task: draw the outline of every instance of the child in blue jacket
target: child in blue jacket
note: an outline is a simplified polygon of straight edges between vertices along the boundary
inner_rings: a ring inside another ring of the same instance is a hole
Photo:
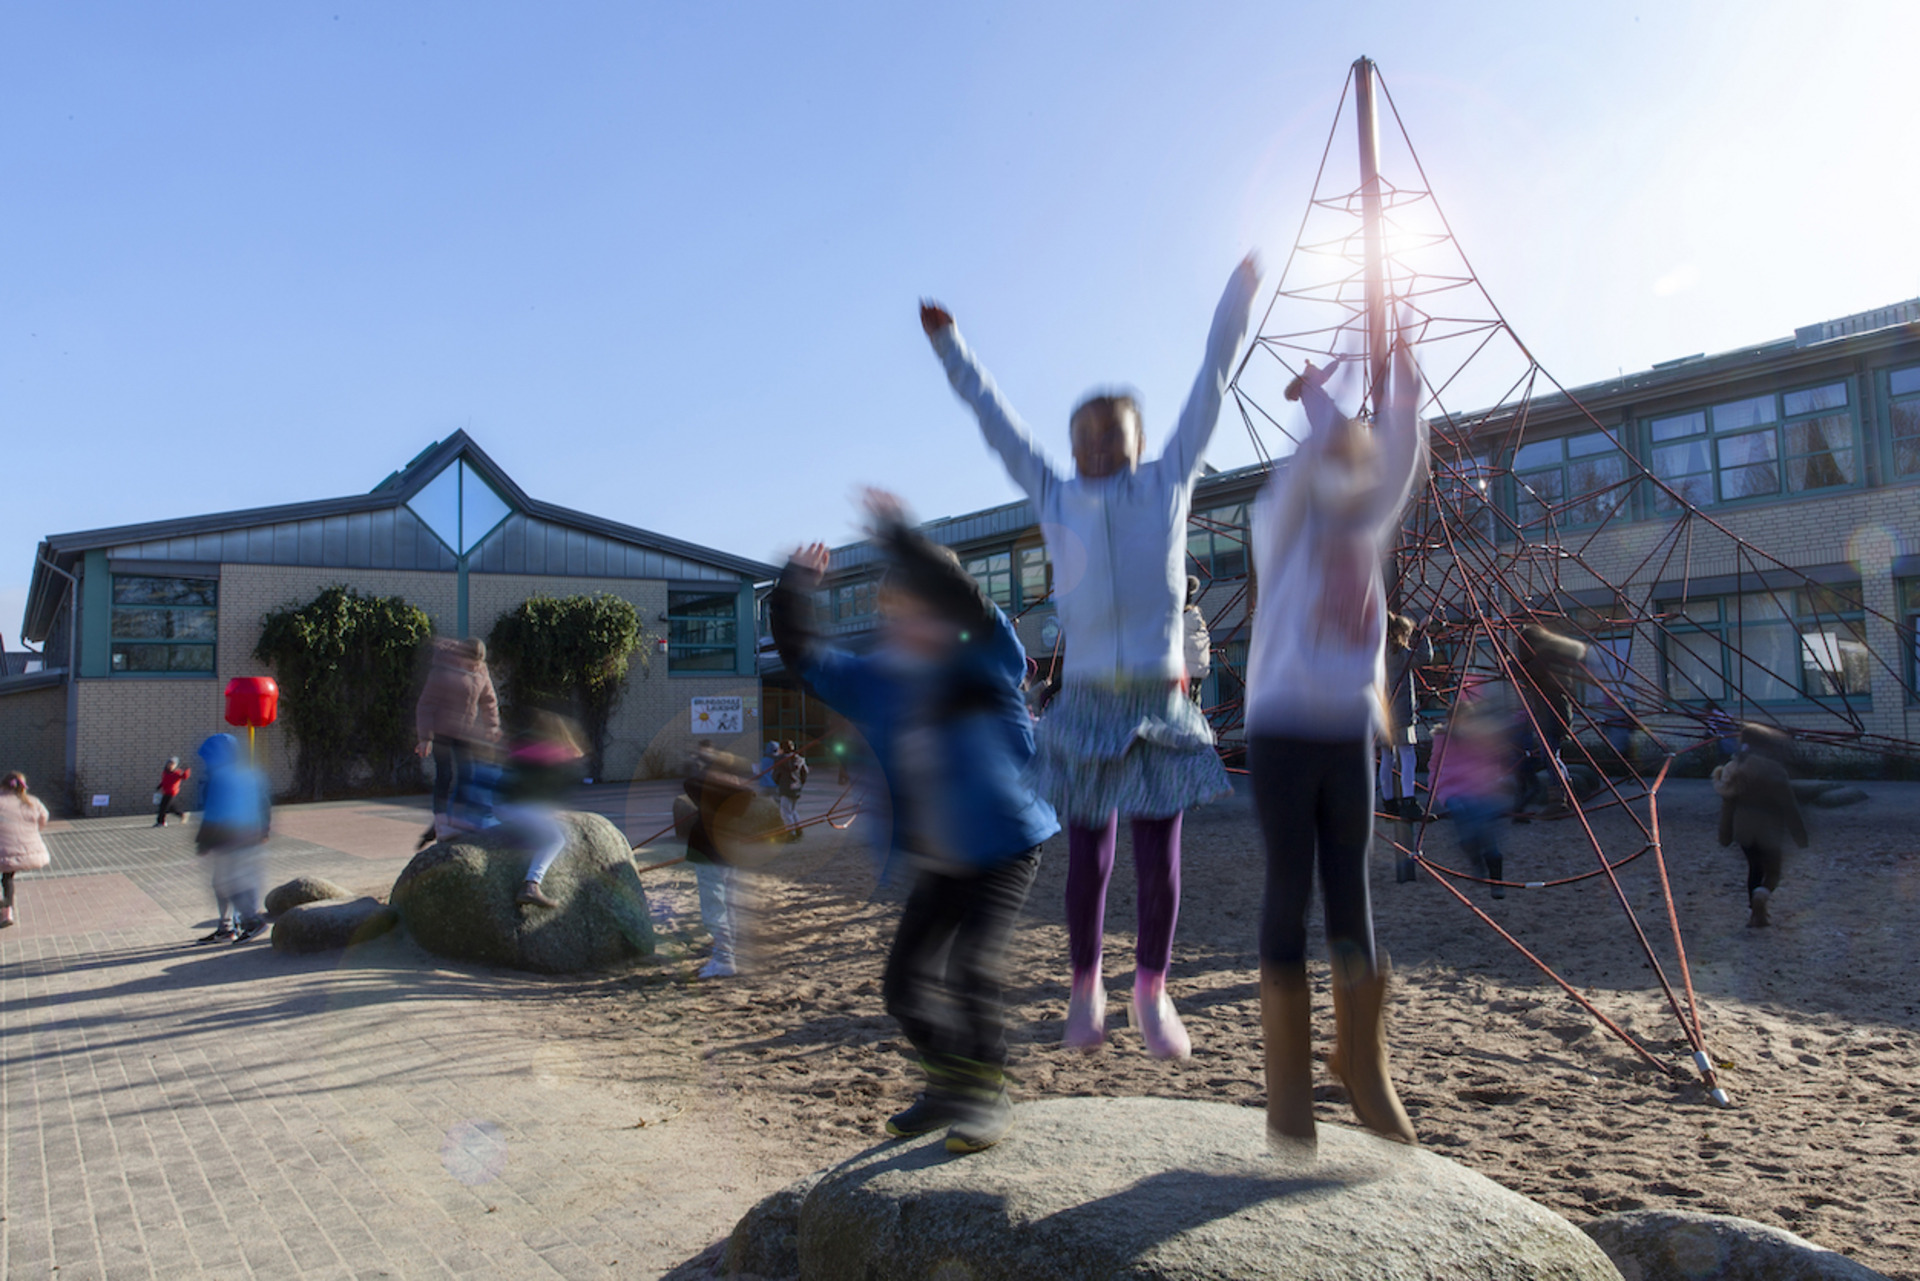
[[[263,929],[262,889],[265,875],[265,845],[270,833],[270,789],[265,775],[249,761],[232,735],[221,733],[208,737],[196,752],[203,762],[201,822],[195,835],[197,852],[211,860],[211,878],[219,910],[217,927],[199,942],[244,942]]]
[[[917,871],[885,970],[883,997],[925,1066],[927,1085],[915,1104],[888,1120],[888,1132],[901,1137],[947,1128],[947,1150],[972,1153],[998,1142],[1012,1125],[1012,1108],[1006,1092],[1002,970],[1011,932],[1036,877],[1040,844],[1060,829],[1052,809],[1029,788],[1024,773],[1034,753],[1033,723],[1021,695],[1027,658],[1011,624],[949,552],[907,526],[897,498],[870,490],[866,501],[873,535],[891,562],[881,589],[882,634],[876,649],[863,656],[828,647],[814,628],[811,602],[829,562],[827,548],[817,543],[796,553],[771,597],[771,630],[786,666],[864,734],[892,795],[893,828],[887,850],[907,854]]]

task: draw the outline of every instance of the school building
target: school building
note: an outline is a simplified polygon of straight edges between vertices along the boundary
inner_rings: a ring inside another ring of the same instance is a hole
[[[462,431],[427,448],[364,495],[50,536],[38,546],[21,634],[41,648],[41,671],[0,675],[0,769],[22,769],[51,806],[100,815],[145,812],[166,757],[190,758],[205,735],[225,730],[223,690],[232,676],[272,674],[252,656],[265,613],[306,603],[329,585],[408,600],[429,614],[437,635],[486,637],[495,620],[531,596],[606,592],[634,603],[650,639],[636,656],[610,730],[602,782],[665,772],[702,736],[747,752],[761,739],[755,646],[756,588],[776,574],[773,566],[532,499]],[[262,731],[263,757],[278,795],[292,786],[296,745],[281,725]]]
[[[1504,613],[1536,607],[1563,613],[1598,644],[1593,666],[1655,723],[1661,703],[1828,731],[1854,724],[1863,734],[1916,738],[1916,628],[1920,626],[1920,299],[1801,328],[1794,335],[1724,353],[1666,361],[1650,370],[1530,401],[1517,432],[1514,414],[1463,413],[1440,434],[1469,441],[1470,453],[1436,457],[1428,503],[1483,540],[1506,583],[1475,582]],[[1245,669],[1248,607],[1254,592],[1246,541],[1248,505],[1270,473],[1264,464],[1200,478],[1189,525],[1189,571],[1201,577],[1218,660],[1203,700],[1230,751],[1241,741],[1237,675]],[[1024,644],[1045,666],[1065,639],[1050,604],[1051,570],[1031,505],[1021,502],[928,523],[926,533],[956,551],[975,578],[1017,620]],[[838,548],[818,607],[832,630],[857,647],[872,633],[879,556],[868,544]],[[827,716],[770,663],[765,694],[770,722],[795,738],[822,731]],[[1421,579],[1457,591],[1445,555],[1431,549],[1406,566],[1405,595],[1418,598]],[[1669,495],[1644,479],[1642,466],[1702,512],[1682,525]],[[1765,555],[1742,554],[1737,538]]]

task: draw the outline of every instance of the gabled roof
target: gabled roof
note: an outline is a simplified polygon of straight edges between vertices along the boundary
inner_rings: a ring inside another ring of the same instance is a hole
[[[397,556],[389,546],[380,567],[453,570],[454,558],[407,507],[409,501],[459,459],[504,498],[515,514],[470,551],[469,564],[503,561],[494,541],[539,544],[544,531],[577,536],[583,561],[591,548],[601,569],[580,571],[598,576],[623,576],[610,566],[607,548],[634,553],[621,560],[631,577],[721,577],[763,582],[778,573],[774,566],[534,499],[518,486],[463,430],[429,446],[366,494],[51,535],[39,544],[21,635],[35,642],[44,639],[63,596],[64,580],[47,569],[48,560],[69,573],[86,552],[107,550],[142,559],[208,562],[252,560],[268,563],[355,566],[345,553],[334,555],[330,546],[366,545],[376,532],[400,548]]]

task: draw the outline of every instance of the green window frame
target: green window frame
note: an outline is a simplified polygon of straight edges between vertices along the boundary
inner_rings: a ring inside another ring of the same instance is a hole
[[[1188,525],[1188,555],[1201,571],[1203,577],[1214,580],[1244,577],[1249,571],[1249,510],[1246,501],[1211,508],[1190,514]]]
[[[113,675],[213,677],[216,671],[218,627],[218,579],[117,573],[112,575],[109,627],[110,669]]]
[[[1893,474],[1902,477],[1920,476],[1920,364],[1888,371],[1887,384],[1891,441],[1892,446],[1890,460]]]
[[[1871,665],[1860,585],[1856,582],[1774,591],[1761,591],[1661,603],[1657,608],[1668,620],[1661,642],[1663,685],[1669,697],[1682,702],[1721,702],[1736,697],[1747,703],[1778,704],[1835,698],[1860,699],[1870,695]]]
[[[1013,609],[1013,578],[1012,555],[1010,551],[999,551],[968,558],[964,562],[965,571],[972,577],[988,597],[1003,609]]]
[[[1512,464],[1516,519],[1523,528],[1551,524],[1556,527],[1592,526],[1603,522],[1628,502],[1631,467],[1626,453],[1608,432],[1599,430],[1531,442],[1516,448]]]
[[[1695,507],[1741,502],[1856,485],[1860,474],[1859,433],[1849,381],[1842,379],[1779,392],[1758,394],[1647,421],[1649,469]],[[1651,497],[1654,513],[1677,511],[1680,504],[1657,488]]]
[[[670,589],[668,599],[668,673],[734,673],[738,665],[739,592],[732,588]]]

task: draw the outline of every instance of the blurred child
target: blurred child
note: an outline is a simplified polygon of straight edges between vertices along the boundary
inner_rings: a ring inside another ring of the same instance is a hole
[[[1427,474],[1427,428],[1418,415],[1421,380],[1405,341],[1404,319],[1387,386],[1374,389],[1379,416],[1372,427],[1341,412],[1323,387],[1329,372],[1309,367],[1287,392],[1303,402],[1310,429],[1287,464],[1277,467],[1255,504],[1251,544],[1262,589],[1252,633],[1246,698],[1250,771],[1267,857],[1259,951],[1270,1137],[1303,1145],[1314,1143],[1310,1001],[1306,970],[1306,921],[1316,870],[1321,880],[1337,1030],[1332,1068],[1345,1084],[1354,1110],[1369,1130],[1411,1144],[1417,1139],[1389,1077],[1384,1036],[1386,965],[1376,953],[1368,886],[1374,741],[1384,733],[1386,604],[1381,562],[1400,533],[1400,519],[1410,495]]]
[[[780,812],[788,831],[788,839],[799,840],[804,835],[799,823],[799,802],[810,772],[805,756],[798,749],[795,741],[787,740],[773,771]]]
[[[740,970],[742,947],[741,929],[745,869],[742,860],[752,846],[762,845],[773,833],[755,807],[766,805],[754,783],[754,763],[703,743],[689,760],[683,794],[674,801],[675,831],[686,841],[687,859],[695,871],[702,921],[712,940],[711,956],[699,973],[702,978],[732,978]]]
[[[1503,859],[1498,841],[1500,821],[1510,808],[1512,775],[1511,740],[1505,721],[1485,699],[1463,695],[1444,729],[1436,731],[1432,748],[1433,775],[1431,787],[1435,808],[1442,809],[1454,823],[1459,843],[1486,878],[1498,882],[1503,877]],[[1496,883],[1491,889],[1492,898],[1505,898],[1505,887]]]
[[[1064,1040],[1091,1049],[1104,1039],[1105,1005],[1102,966],[1105,903],[1121,813],[1131,821],[1139,908],[1133,1012],[1148,1052],[1160,1058],[1188,1058],[1191,1042],[1164,990],[1179,904],[1181,817],[1187,808],[1231,792],[1211,728],[1186,691],[1182,614],[1189,506],[1247,323],[1259,273],[1251,254],[1235,269],[1215,312],[1202,366],[1164,452],[1143,463],[1143,428],[1137,400],[1128,394],[1097,394],[1082,401],[1069,418],[1075,474],[1064,475],[1047,459],[976,359],[945,310],[923,303],[920,318],[956,392],[973,409],[987,442],[1035,506],[1057,574],[1054,594],[1066,644],[1063,687],[1039,724],[1035,784],[1069,823],[1067,910],[1073,980]]]
[[[1415,668],[1433,662],[1432,642],[1410,617],[1396,614],[1389,618],[1386,641],[1385,680],[1388,719],[1387,738],[1380,751],[1378,787],[1386,813],[1411,822],[1418,818],[1419,810],[1416,787],[1417,699]]]
[[[536,711],[527,732],[519,737],[508,753],[494,795],[493,816],[529,848],[529,865],[515,900],[518,904],[552,908],[560,905],[540,888],[543,878],[564,849],[568,834],[556,815],[582,779],[583,748],[571,727],[560,717]]]
[[[1539,624],[1525,624],[1514,637],[1512,648],[1518,670],[1515,684],[1521,692],[1523,709],[1519,729],[1520,749],[1517,772],[1516,812],[1527,810],[1543,791],[1538,775],[1551,769],[1561,791],[1540,813],[1547,818],[1565,811],[1572,797],[1560,751],[1569,733],[1576,692],[1588,675],[1586,665],[1588,646]]]
[[[888,1132],[901,1137],[947,1128],[947,1150],[972,1153],[1000,1141],[1013,1123],[1005,1078],[1003,971],[1012,930],[1037,874],[1040,844],[1059,830],[1054,813],[1024,781],[1034,750],[1034,724],[1020,695],[1027,659],[1012,625],[950,553],[908,527],[897,499],[871,490],[866,504],[874,538],[890,561],[881,589],[881,641],[861,656],[829,647],[815,630],[811,601],[829,562],[826,548],[817,543],[794,554],[770,600],[773,635],[785,665],[863,734],[891,791],[894,824],[889,847],[910,857],[916,873],[882,980],[886,1006],[923,1062],[927,1085],[914,1105],[887,1121]]]
[[[180,815],[184,824],[186,816],[179,806],[179,794],[183,783],[191,777],[191,770],[181,768],[177,757],[169,757],[156,790],[156,827],[164,827],[166,818],[169,813]]]
[[[207,738],[196,752],[202,761],[201,821],[195,835],[197,853],[210,859],[211,878],[220,916],[215,930],[198,942],[244,942],[263,928],[262,897],[265,868],[265,845],[270,833],[270,793],[267,777],[248,760],[232,735],[221,733]]]
[[[1203,706],[1203,685],[1211,671],[1212,663],[1210,630],[1198,603],[1202,585],[1197,576],[1189,575],[1186,581],[1186,598],[1182,614],[1184,667],[1189,695],[1197,704]]]
[[[25,774],[13,770],[0,781],[0,929],[15,924],[15,876],[17,872],[35,870],[49,866],[50,858],[41,834],[50,820],[46,806],[29,792]]]
[[[1807,831],[1783,760],[1787,746],[1783,736],[1765,726],[1741,725],[1734,757],[1713,769],[1713,787],[1722,800],[1719,827],[1719,845],[1739,844],[1748,862],[1749,927],[1768,927],[1770,900],[1778,887],[1787,835],[1802,849],[1809,843]]]

